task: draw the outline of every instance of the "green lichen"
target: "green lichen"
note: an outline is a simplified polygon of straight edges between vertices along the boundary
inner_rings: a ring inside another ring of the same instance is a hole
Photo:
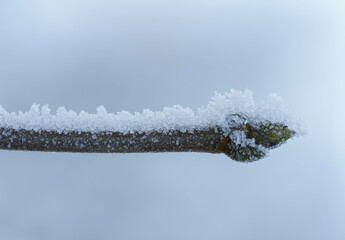
[[[259,147],[260,146],[253,147],[255,146],[245,146],[245,147],[237,145],[232,142],[228,142],[228,149],[229,150],[224,153],[232,159],[241,162],[252,162],[260,159],[266,156],[267,152],[266,150]]]
[[[284,143],[295,135],[295,131],[291,130],[286,126],[282,124],[276,123],[267,122],[267,123],[260,125],[260,127],[256,128],[252,126],[252,125],[248,123],[246,124],[247,132],[247,137],[250,138],[254,138],[256,144],[264,146],[266,148],[274,148]]]

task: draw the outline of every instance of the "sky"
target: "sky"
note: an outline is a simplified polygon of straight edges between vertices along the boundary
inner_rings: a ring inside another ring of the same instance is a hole
[[[343,1],[299,0],[281,1],[265,0],[199,1],[193,0],[141,1],[137,0],[117,1],[85,1],[77,0],[43,1],[0,0],[0,104],[8,111],[28,110],[33,103],[48,104],[53,110],[60,106],[77,111],[95,112],[98,106],[104,105],[110,113],[125,110],[133,112],[147,108],[156,111],[175,104],[196,109],[207,104],[215,91],[223,93],[233,88],[240,90],[252,89],[256,101],[264,100],[269,93],[276,93],[284,99],[288,110],[305,121],[309,135],[291,141],[272,151],[269,157],[250,164],[240,164],[223,155],[191,153],[131,154],[85,154],[0,151],[0,239],[115,239],[119,240],[146,239],[242,239],[295,239],[345,239],[345,207],[344,107],[345,99],[345,5]]]

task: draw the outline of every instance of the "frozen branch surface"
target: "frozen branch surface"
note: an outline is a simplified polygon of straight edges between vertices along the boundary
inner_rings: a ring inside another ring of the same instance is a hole
[[[161,112],[154,112],[146,109],[141,113],[131,113],[124,111],[115,114],[107,112],[103,106],[99,107],[96,114],[90,114],[83,111],[78,114],[72,111],[68,111],[63,107],[58,108],[56,114],[51,114],[51,111],[47,105],[41,107],[35,103],[28,112],[9,113],[0,106],[0,149],[11,150],[68,152],[128,153],[139,152],[190,152],[224,153],[235,160],[245,162],[254,161],[268,155],[268,150],[278,146],[293,137],[304,134],[303,125],[292,116],[286,112],[281,98],[274,94],[269,95],[267,101],[258,104],[254,104],[252,92],[248,90],[242,91],[231,90],[229,93],[221,94],[216,93],[206,107],[199,108],[196,112],[189,108],[184,108],[178,105],[171,107],[165,107]]]

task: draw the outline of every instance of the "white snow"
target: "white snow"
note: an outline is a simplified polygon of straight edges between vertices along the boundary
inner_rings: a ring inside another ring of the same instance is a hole
[[[63,132],[76,131],[83,132],[116,131],[126,133],[140,132],[177,130],[186,131],[198,130],[214,126],[219,126],[226,132],[233,126],[239,125],[244,121],[248,121],[255,125],[267,121],[284,124],[296,132],[296,136],[305,134],[303,123],[287,112],[281,98],[275,94],[270,94],[265,102],[254,103],[253,95],[250,90],[238,91],[233,89],[229,92],[224,94],[216,93],[208,104],[204,107],[199,108],[197,111],[177,105],[163,108],[163,111],[154,112],[148,109],[144,109],[142,113],[122,111],[117,113],[108,113],[103,106],[97,107],[95,115],[81,110],[79,114],[73,111],[67,110],[63,107],[58,108],[55,114],[51,113],[51,109],[47,105],[41,106],[34,103],[28,112],[9,113],[0,105],[0,128],[20,129],[33,130],[38,131],[43,130]],[[238,114],[246,118],[240,117],[234,114]]]

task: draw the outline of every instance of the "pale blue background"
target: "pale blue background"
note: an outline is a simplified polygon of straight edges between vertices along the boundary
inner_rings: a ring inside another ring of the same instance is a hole
[[[123,110],[140,111],[144,108],[156,110],[175,104],[196,108],[206,104],[215,91],[223,92],[235,88],[241,90],[248,88],[253,91],[256,100],[263,100],[269,92],[275,92],[283,97],[290,111],[301,117],[308,127],[309,136],[292,141],[271,152],[271,156],[253,164],[240,164],[221,155],[187,153],[159,154],[93,154],[0,152],[0,240],[43,239],[114,239],[118,240],[189,239],[206,240],[210,239],[315,240],[322,239],[345,240],[345,166],[344,147],[345,17],[344,1],[298,0],[281,1],[273,0],[244,1],[196,0],[141,1],[137,0],[110,1],[60,0],[52,1],[34,0],[0,0],[0,103],[9,111],[27,110],[33,102],[50,105],[54,110],[62,104],[70,109],[94,112],[96,107],[103,104],[111,113]]]

